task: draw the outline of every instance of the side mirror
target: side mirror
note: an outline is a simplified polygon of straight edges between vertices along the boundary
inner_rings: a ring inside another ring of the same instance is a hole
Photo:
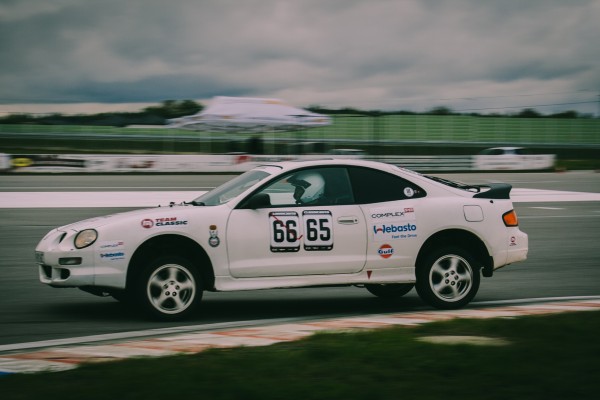
[[[268,194],[264,193],[258,193],[250,198],[246,203],[243,208],[250,209],[255,209],[266,208],[271,206],[270,196]]]

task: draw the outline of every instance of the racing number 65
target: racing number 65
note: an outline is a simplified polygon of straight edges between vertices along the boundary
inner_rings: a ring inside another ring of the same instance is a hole
[[[307,251],[328,251],[333,249],[333,221],[331,212],[327,210],[303,210],[304,232],[305,232],[304,249]]]
[[[331,237],[331,230],[330,226],[331,218],[322,218],[318,219],[310,218],[306,220],[306,240],[313,242],[319,240],[326,242],[330,241]]]

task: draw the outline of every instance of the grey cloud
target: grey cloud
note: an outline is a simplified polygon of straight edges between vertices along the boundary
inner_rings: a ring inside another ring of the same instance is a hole
[[[536,92],[572,91],[600,88],[600,49],[596,44],[600,7],[597,1],[587,0],[478,1],[392,0],[351,1],[343,0],[266,1],[130,0],[63,0],[49,3],[43,0],[27,0],[0,4],[0,103],[93,101],[110,102],[138,102],[182,98],[205,98],[217,95],[287,95],[289,101],[338,106],[360,103],[367,108],[400,106],[403,98],[463,98],[468,86],[472,97],[489,96],[488,90],[513,92],[516,96],[540,87]]]

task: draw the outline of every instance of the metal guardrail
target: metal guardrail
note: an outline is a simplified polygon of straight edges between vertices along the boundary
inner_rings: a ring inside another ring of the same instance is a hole
[[[473,157],[466,155],[453,156],[449,155],[443,156],[392,156],[370,157],[370,159],[395,165],[416,171],[468,171],[473,170]]]
[[[327,158],[350,159],[364,158],[390,164],[420,172],[461,172],[491,170],[549,170],[554,167],[555,159],[554,155],[508,155],[502,156],[474,155],[406,156],[374,156],[321,154],[299,155],[257,155],[245,154],[199,155],[171,155],[73,154],[29,154],[13,155],[0,153],[0,171],[4,172],[109,173],[143,172],[150,173],[241,173],[261,164],[289,160],[311,160]]]

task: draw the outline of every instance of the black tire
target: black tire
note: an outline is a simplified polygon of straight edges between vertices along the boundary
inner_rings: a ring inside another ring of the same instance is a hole
[[[365,284],[365,288],[372,294],[383,299],[387,299],[390,300],[399,298],[405,295],[412,290],[415,284],[409,283],[402,283],[398,284]]]
[[[200,274],[187,259],[174,256],[166,256],[151,261],[141,271],[135,284],[135,297],[142,310],[155,319],[166,321],[180,320],[188,316],[200,302],[203,288]]]
[[[459,247],[450,246],[435,250],[423,258],[416,270],[416,289],[422,300],[434,307],[441,309],[458,309],[469,303],[477,293],[480,283],[480,267],[475,258],[471,256],[469,252]]]

